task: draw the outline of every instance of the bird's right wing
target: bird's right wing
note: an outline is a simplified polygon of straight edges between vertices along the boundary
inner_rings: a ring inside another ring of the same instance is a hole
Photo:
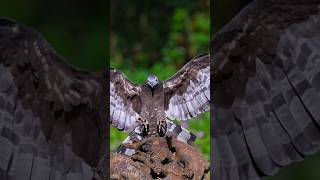
[[[56,179],[91,179],[98,168],[106,169],[100,166],[106,151],[106,136],[105,119],[101,115],[101,107],[103,102],[99,99],[103,93],[102,73],[93,73],[80,71],[67,64],[38,32],[26,26],[5,18],[0,18],[0,179],[39,179],[43,180]]]
[[[110,122],[116,127],[121,130],[130,131],[134,130],[137,125],[137,121],[139,117],[141,110],[141,96],[140,98],[141,88],[137,85],[136,85],[129,81],[125,75],[121,71],[114,69],[110,69]]]

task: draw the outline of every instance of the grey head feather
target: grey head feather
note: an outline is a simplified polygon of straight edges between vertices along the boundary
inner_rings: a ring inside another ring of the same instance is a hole
[[[157,76],[152,74],[153,75],[149,75],[147,79],[147,84],[152,88],[154,88],[159,82],[159,80]]]

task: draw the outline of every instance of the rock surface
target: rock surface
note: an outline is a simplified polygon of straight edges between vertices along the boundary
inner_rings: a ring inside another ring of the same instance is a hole
[[[137,152],[136,154],[130,156],[114,153],[116,154],[111,155],[110,174],[111,179],[175,179],[173,180],[186,179],[206,179],[206,175],[209,170],[209,162],[201,155],[197,149],[189,145],[169,137],[150,137],[134,145]]]

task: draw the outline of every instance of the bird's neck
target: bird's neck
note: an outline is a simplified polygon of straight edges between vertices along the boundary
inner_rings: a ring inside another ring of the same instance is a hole
[[[144,90],[145,96],[147,96],[152,99],[154,99],[158,98],[162,95],[163,91],[163,87],[162,83],[160,84],[158,84],[152,88],[150,86],[146,85],[145,88],[145,92]]]

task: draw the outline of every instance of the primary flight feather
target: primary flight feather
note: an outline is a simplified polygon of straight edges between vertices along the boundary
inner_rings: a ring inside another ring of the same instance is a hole
[[[213,62],[211,71],[213,91],[214,107],[213,129],[212,136],[214,145],[213,170],[213,175],[216,179],[233,180],[243,179],[248,180],[259,179],[263,176],[273,175],[282,167],[303,159],[305,155],[317,153],[320,148],[320,59],[320,0],[255,0],[245,8],[223,28],[213,36],[212,43],[213,52],[212,56]]]
[[[99,99],[105,95],[101,92],[105,92],[104,87],[105,82],[102,72],[92,73],[80,71],[72,67],[65,62],[39,33],[28,27],[6,18],[0,18],[0,179],[39,179],[43,180],[56,179],[87,179],[98,178],[99,174],[106,171],[105,163],[106,141],[106,134],[105,122],[107,118],[102,116],[101,106],[106,106]]]

